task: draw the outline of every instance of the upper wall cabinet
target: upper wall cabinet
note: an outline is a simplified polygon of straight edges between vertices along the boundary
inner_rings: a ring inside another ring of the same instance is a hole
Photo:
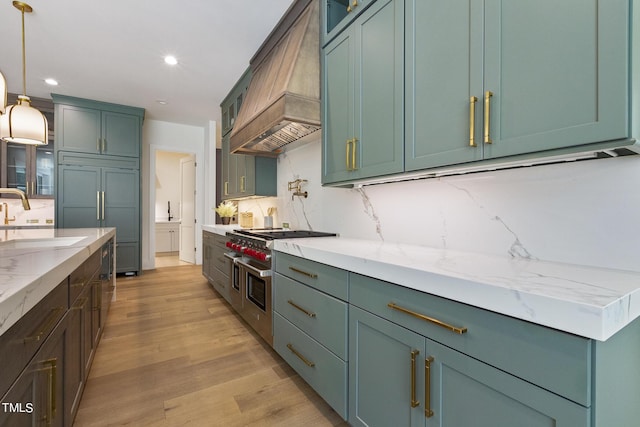
[[[628,114],[628,5],[623,2],[604,2],[577,0],[563,0],[558,7],[539,2],[517,1],[502,2],[494,0],[481,3],[472,1],[444,2],[433,0],[409,0],[406,17],[406,170],[413,170],[548,150],[629,137]]]
[[[404,2],[400,0],[379,0],[356,18],[354,22],[323,49],[323,73],[324,77],[323,94],[323,183],[331,183],[401,172],[403,168],[403,34]]]
[[[640,19],[640,15],[632,17],[629,1],[564,0],[560,2],[502,1],[377,0],[359,4],[362,12],[336,19],[329,6],[337,2],[324,1],[322,28],[329,43],[323,44],[323,183],[343,185],[375,179],[381,181],[423,175],[437,169],[441,174],[464,166],[479,169],[526,159],[528,163],[547,161],[548,156],[623,148],[638,152],[632,133],[631,108],[638,105],[639,91],[631,88],[632,67],[639,62],[631,63],[631,26]],[[404,157],[396,162],[395,155]]]
[[[376,0],[322,0],[322,21],[324,24],[322,27],[322,45],[326,44],[342,30],[371,3]]]
[[[222,134],[223,136],[227,134],[232,130],[239,111],[244,100],[251,78],[251,69],[249,67],[240,78],[232,90],[223,101],[221,104],[222,122]]]
[[[106,110],[103,103],[95,103],[91,101],[57,95],[52,95],[56,104],[57,141],[59,150],[80,152],[92,154],[99,154],[134,157],[139,157],[141,144],[141,119],[138,108],[122,106],[110,104],[112,108]],[[132,140],[132,136],[138,135],[136,139]]]

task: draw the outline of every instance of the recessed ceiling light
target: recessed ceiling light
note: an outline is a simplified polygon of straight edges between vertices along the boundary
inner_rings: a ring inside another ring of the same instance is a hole
[[[164,58],[165,63],[171,65],[175,65],[179,62],[177,60],[174,56],[170,56],[170,55]]]
[[[51,78],[48,78],[44,80],[46,84],[53,86],[57,86],[58,84],[58,83],[55,79]]]
[[[156,101],[158,104],[165,105],[168,103],[166,100],[165,100],[158,100]]]

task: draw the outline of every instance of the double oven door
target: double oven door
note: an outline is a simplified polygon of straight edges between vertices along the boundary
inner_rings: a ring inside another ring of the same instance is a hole
[[[252,259],[241,257],[236,257],[231,267],[230,278],[231,305],[243,318],[269,345],[273,346],[272,323],[272,295],[271,268],[268,263],[261,263]]]

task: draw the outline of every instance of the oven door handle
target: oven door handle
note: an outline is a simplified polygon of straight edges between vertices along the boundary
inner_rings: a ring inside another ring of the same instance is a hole
[[[271,275],[271,270],[269,269],[261,270],[242,261],[238,259],[235,262],[241,266],[254,273],[260,277],[270,277]]]
[[[241,257],[239,257],[234,255],[231,254],[233,253],[224,253],[223,256],[229,259],[233,262],[235,263],[236,259]]]

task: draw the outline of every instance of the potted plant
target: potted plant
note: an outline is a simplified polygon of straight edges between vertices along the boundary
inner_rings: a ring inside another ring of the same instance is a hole
[[[230,223],[230,218],[237,214],[237,209],[236,205],[229,201],[220,202],[219,206],[215,210],[221,218],[222,224],[226,225]]]

